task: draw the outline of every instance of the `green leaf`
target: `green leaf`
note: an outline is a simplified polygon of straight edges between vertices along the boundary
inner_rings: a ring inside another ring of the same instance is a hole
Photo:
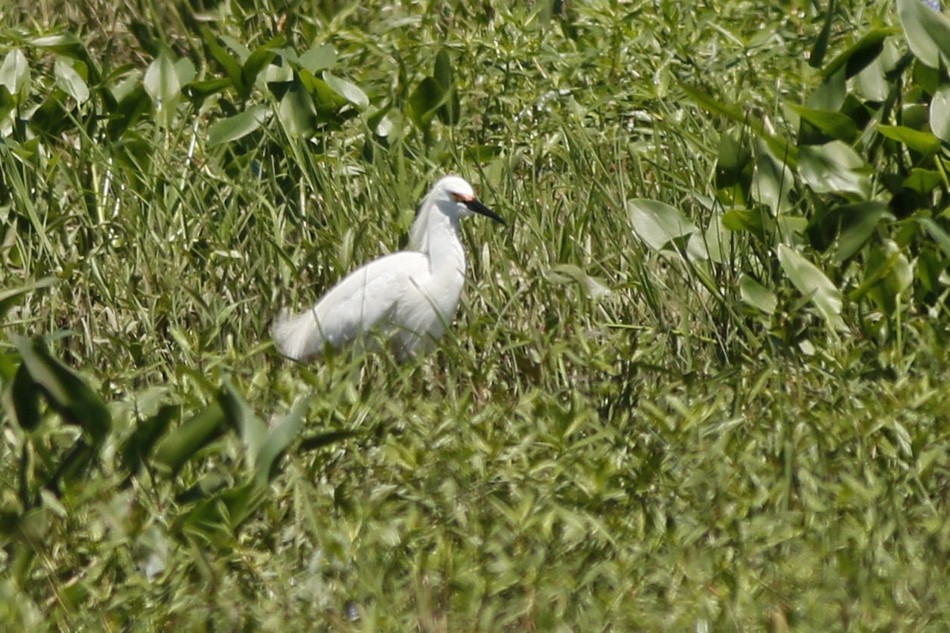
[[[322,76],[327,85],[336,92],[344,97],[349,102],[361,108],[366,108],[369,104],[369,100],[366,94],[356,85],[348,81],[335,76],[328,71],[324,71]]]
[[[314,75],[320,71],[331,68],[336,64],[337,58],[336,52],[332,46],[328,44],[313,47],[296,59],[296,63],[303,69]]]
[[[776,159],[760,139],[756,139],[754,150],[754,169],[752,181],[751,192],[753,199],[769,207],[774,215],[780,215],[792,209],[790,193],[795,185],[795,179],[791,170],[787,166]]]
[[[722,214],[717,213],[711,218],[708,226],[702,237],[702,247],[710,259],[717,263],[725,263],[731,261],[734,249],[734,239],[732,233],[725,227]],[[690,240],[701,238],[698,232],[690,236]]]
[[[918,218],[917,221],[930,235],[937,243],[944,253],[946,257],[950,257],[950,235],[931,218]]]
[[[250,458],[249,462],[253,465],[255,457],[259,452],[267,435],[267,426],[261,421],[242,396],[235,388],[229,378],[225,378],[218,397],[218,401],[224,413],[225,417],[232,427],[237,430],[246,448]]]
[[[798,253],[784,244],[779,244],[777,253],[780,265],[785,273],[792,283],[800,292],[811,300],[830,327],[837,330],[845,328],[840,315],[842,308],[842,296],[838,289],[821,270]]]
[[[879,28],[866,33],[856,42],[832,60],[821,72],[824,78],[831,77],[843,67],[845,68],[845,76],[849,79],[857,74],[876,59],[883,49],[885,39],[899,32],[897,28]]]
[[[659,251],[678,238],[694,233],[699,229],[687,219],[675,208],[659,201],[644,199],[634,199],[627,202],[627,208],[634,231],[652,250]]]
[[[208,147],[237,140],[257,130],[267,118],[268,114],[267,106],[260,104],[251,107],[241,113],[217,122],[210,126],[208,133]]]
[[[191,100],[201,103],[208,97],[214,94],[224,91],[232,86],[231,80],[227,78],[219,78],[217,79],[195,81],[190,83],[184,87],[183,91]]]
[[[67,423],[81,427],[84,432],[91,440],[93,445],[98,446],[106,437],[111,427],[111,416],[104,402],[83,380],[64,365],[52,357],[39,341],[18,337],[14,338],[18,352],[32,379],[39,387],[50,405]]]
[[[897,0],[898,15],[908,43],[912,52],[922,63],[931,68],[937,68],[950,66],[950,20],[940,12],[934,11],[924,5],[918,0]]]
[[[163,50],[159,57],[152,62],[146,71],[143,83],[145,89],[155,106],[159,114],[159,120],[166,126],[170,125],[173,119],[181,93],[181,85],[175,65],[167,51]]]
[[[0,86],[4,87],[18,102],[22,102],[29,95],[31,84],[31,77],[28,63],[26,57],[20,49],[12,49],[4,58],[3,62],[0,66]]]
[[[85,62],[89,59],[88,52],[80,39],[72,33],[60,34],[40,37],[29,40],[29,44],[34,47],[46,49],[60,55]]]
[[[808,122],[827,136],[836,139],[849,142],[856,138],[858,132],[857,127],[849,117],[839,112],[809,108],[789,102],[789,107],[795,111],[802,119]]]
[[[202,411],[195,415],[169,434],[158,444],[153,461],[158,471],[169,476],[177,473],[183,465],[199,451],[224,432],[227,428],[226,419],[220,405],[216,402],[211,402]]]
[[[25,364],[21,363],[9,388],[9,393],[4,395],[9,397],[9,404],[5,397],[5,402],[12,411],[12,416],[24,431],[33,431],[38,427],[40,420],[39,400],[40,392],[39,386],[32,378]]]
[[[310,397],[299,399],[287,415],[283,417],[262,442],[254,460],[255,478],[259,484],[265,484],[272,476],[275,471],[274,467],[278,458],[297,436],[304,422],[304,415],[309,407]]]
[[[828,45],[832,25],[835,13],[835,0],[830,0],[828,6],[822,28],[817,38],[809,56],[809,65],[815,68],[820,68],[824,60]]]
[[[940,87],[934,95],[930,105],[929,116],[930,127],[934,135],[946,143],[950,143],[950,83]]]
[[[308,435],[302,439],[299,450],[302,452],[318,449],[357,435],[354,431],[344,430],[334,430]]]
[[[57,59],[54,64],[54,74],[56,79],[56,83],[65,93],[69,95],[79,104],[85,103],[89,99],[90,93],[87,84],[76,70],[68,63],[62,59]]]
[[[867,201],[842,206],[837,209],[840,218],[841,228],[833,259],[834,264],[841,264],[859,250],[867,241],[874,232],[881,219],[889,215],[886,205],[876,201]]]
[[[309,93],[317,110],[318,114],[335,114],[341,110],[349,102],[343,95],[332,88],[323,80],[314,76],[307,71],[301,70],[298,77]]]
[[[278,116],[288,136],[292,138],[310,137],[315,130],[316,118],[316,109],[310,94],[300,81],[295,81],[290,89],[286,91],[281,99],[278,109]]]
[[[432,119],[443,100],[443,92],[438,83],[432,77],[425,77],[411,94],[408,102],[410,119],[421,129],[427,130]]]
[[[230,80],[233,87],[243,95],[244,85],[242,79],[242,67],[238,60],[220,44],[216,35],[207,27],[203,26],[201,29],[203,40],[211,55],[221,66]]]
[[[739,286],[741,300],[745,303],[767,314],[773,314],[777,305],[777,297],[772,291],[762,285],[750,276],[743,274],[740,279]]]
[[[438,110],[438,116],[443,123],[450,125],[456,125],[460,118],[460,102],[455,85],[454,74],[448,52],[443,48],[437,54],[434,67],[433,78],[439,85],[445,96],[444,101]]]
[[[866,174],[868,168],[862,159],[851,147],[840,141],[833,141],[827,144],[816,146],[804,146],[799,149],[799,172],[803,180],[817,193],[853,193],[863,197],[870,195],[870,182]]]
[[[235,536],[239,528],[261,505],[267,498],[267,489],[252,479],[241,485],[219,491],[211,497],[200,502],[176,521],[173,530],[192,535],[205,537],[211,545],[222,547],[230,546],[230,539]]]
[[[899,142],[912,150],[925,155],[929,155],[937,151],[940,147],[940,140],[935,136],[929,132],[925,132],[902,126],[877,125],[877,129],[883,136]]]
[[[551,268],[549,273],[548,278],[555,283],[573,283],[577,285],[581,291],[583,296],[597,300],[610,293],[610,291],[606,284],[601,280],[589,275],[582,269],[578,266],[573,264],[560,264]]]
[[[278,49],[285,44],[286,39],[283,35],[279,35],[260,47],[250,54],[244,63],[241,72],[241,82],[244,90],[250,92],[254,85],[260,72],[272,62],[276,58]]]
[[[939,171],[916,168],[912,168],[909,175],[905,178],[901,185],[902,187],[916,192],[922,194],[929,194],[943,182],[943,176]]]
[[[172,419],[178,416],[180,412],[180,407],[166,404],[161,406],[155,414],[141,422],[134,431],[123,443],[120,450],[123,462],[130,475],[134,475],[149,456],[158,441],[166,432]]]
[[[220,470],[215,470],[203,475],[190,487],[175,496],[175,501],[180,504],[189,504],[209,497],[232,483],[231,478],[228,473]]]

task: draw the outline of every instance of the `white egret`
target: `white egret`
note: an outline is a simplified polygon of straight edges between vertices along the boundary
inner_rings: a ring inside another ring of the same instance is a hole
[[[388,340],[399,357],[411,356],[424,349],[441,336],[455,314],[463,287],[466,264],[464,251],[460,238],[460,218],[478,213],[505,225],[503,219],[476,199],[472,186],[459,176],[449,175],[440,179],[423,200],[411,230],[408,250],[387,255],[368,263],[348,275],[321,298],[312,308],[293,316],[283,311],[274,324],[273,333],[278,350],[289,359],[302,360],[319,355],[328,347],[336,349],[372,332]]]

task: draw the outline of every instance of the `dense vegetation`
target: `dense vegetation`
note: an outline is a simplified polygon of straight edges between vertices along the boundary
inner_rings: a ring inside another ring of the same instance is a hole
[[[544,2],[355,3],[192,0],[188,2],[13,0],[0,6],[0,374],[3,390],[0,447],[0,627],[4,630],[579,630],[945,630],[950,622],[950,358],[950,77],[950,18],[920,2]],[[473,219],[465,228],[471,270],[459,317],[437,352],[413,364],[347,351],[305,367],[281,360],[269,340],[269,323],[283,306],[302,308],[358,263],[400,247],[421,194],[446,171],[475,181],[481,198],[509,220],[508,230]]]

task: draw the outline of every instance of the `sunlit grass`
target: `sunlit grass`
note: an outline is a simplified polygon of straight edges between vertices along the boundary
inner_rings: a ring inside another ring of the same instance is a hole
[[[734,266],[707,266],[652,252],[632,233],[625,201],[642,197],[673,204],[704,228],[712,217],[718,123],[684,100],[678,78],[717,83],[733,101],[771,108],[791,94],[799,100],[816,78],[801,62],[824,18],[777,2],[765,9],[734,1],[690,8],[683,3],[571,4],[564,16],[546,9],[454,4],[437,11],[408,3],[375,11],[337,3],[305,3],[287,18],[288,47],[329,42],[340,55],[335,71],[370,94],[371,109],[312,141],[293,137],[274,116],[255,136],[209,147],[206,127],[226,115],[212,103],[200,112],[184,104],[168,129],[146,117],[128,137],[51,139],[41,160],[24,159],[19,145],[0,143],[3,288],[16,288],[50,277],[7,310],[2,345],[14,334],[49,336],[51,349],[109,401],[116,427],[84,485],[49,494],[23,518],[17,488],[25,434],[6,416],[1,456],[0,620],[8,630],[663,630],[941,630],[950,615],[948,498],[946,309],[908,318],[901,343],[828,335],[787,288],[774,318],[754,312],[739,299],[739,275],[764,260],[742,233],[732,242]],[[460,315],[436,352],[412,365],[346,351],[311,366],[284,362],[270,345],[270,322],[282,307],[303,308],[357,264],[402,247],[417,201],[439,174],[461,172],[510,226],[474,221],[464,227],[469,269]],[[236,485],[247,459],[237,432],[224,434],[172,479],[145,468],[125,489],[118,454],[123,441],[164,402],[180,405],[188,418],[210,400],[227,376],[264,421],[273,424],[301,398],[312,395],[303,432],[282,458],[264,505],[232,533],[215,536],[177,529],[190,507],[182,492],[211,476]],[[451,54],[464,108],[458,127],[436,123],[430,146],[405,113],[405,102],[443,44]],[[185,16],[146,1],[121,5],[114,15],[126,46],[114,54],[143,70],[153,55],[127,36],[139,17],[158,15],[149,35],[213,67]],[[282,15],[229,2],[204,16],[210,26],[249,45],[269,40]],[[42,7],[40,24],[25,20],[22,3],[6,10],[18,22],[0,27],[13,43],[64,27],[98,41],[98,25]],[[843,11],[833,45],[886,14],[886,2]],[[41,440],[53,448],[68,448],[77,430],[52,416]],[[375,109],[391,108],[394,133],[376,136]],[[51,77],[32,56],[38,86]]]

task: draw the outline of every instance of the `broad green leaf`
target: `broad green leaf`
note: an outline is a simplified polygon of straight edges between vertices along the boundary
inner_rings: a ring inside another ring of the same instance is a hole
[[[762,207],[747,209],[735,209],[728,211],[723,214],[722,221],[723,226],[730,231],[739,232],[748,232],[760,238],[764,238],[766,233],[765,212]]]
[[[65,92],[69,95],[79,104],[85,103],[89,99],[90,93],[87,84],[76,70],[68,63],[62,59],[57,59],[54,64],[54,73],[57,85]]]
[[[756,138],[754,149],[755,164],[752,181],[751,194],[756,201],[769,207],[774,215],[779,215],[789,211],[792,207],[790,193],[795,184],[794,175],[790,169],[772,156],[764,142]]]
[[[299,71],[299,79],[310,94],[316,108],[318,114],[334,114],[340,111],[349,102],[343,95],[332,88],[323,80],[314,76],[306,70]]]
[[[146,91],[154,103],[159,115],[159,119],[165,126],[170,125],[173,119],[181,93],[181,85],[175,65],[167,51],[162,51],[157,59],[150,64],[145,74],[143,84]]]
[[[754,165],[748,143],[748,138],[738,139],[728,133],[722,133],[720,137],[717,154],[716,171],[716,187],[720,190],[726,190],[736,185],[744,192],[751,180]]]
[[[716,212],[710,220],[709,224],[704,232],[698,231],[690,235],[687,247],[687,252],[694,259],[709,259],[717,263],[724,263],[730,260],[733,248],[733,232],[724,227],[722,214]]]
[[[310,94],[304,87],[301,82],[297,81],[286,92],[280,102],[278,109],[278,116],[289,137],[293,138],[308,137],[314,133],[316,118],[316,109]]]
[[[243,397],[235,388],[229,378],[225,378],[218,398],[218,402],[227,420],[233,428],[237,430],[247,450],[249,461],[252,465],[264,442],[268,432],[267,427],[251,408]]]
[[[460,114],[460,101],[455,86],[454,75],[449,56],[447,52],[443,47],[436,56],[433,75],[433,79],[438,83],[446,97],[438,113],[440,120],[449,125],[454,125],[458,123]]]
[[[925,155],[929,155],[937,151],[940,147],[940,141],[937,137],[930,133],[917,130],[908,127],[885,125],[877,125],[877,130],[884,136],[893,140],[898,141],[914,151],[918,152]]]
[[[209,498],[202,500],[193,508],[184,514],[175,522],[173,529],[190,535],[204,537],[212,545],[218,547],[228,547],[240,526],[255,512],[266,499],[267,488],[259,485],[252,479],[243,484],[219,491]]]
[[[841,293],[822,271],[798,253],[784,244],[779,244],[777,253],[780,265],[788,278],[800,292],[811,300],[830,327],[837,330],[845,327],[840,315],[842,308],[842,298]]]
[[[662,202],[645,199],[634,199],[627,202],[629,217],[635,233],[653,250],[659,251],[678,238],[694,233],[700,230],[675,208]]]
[[[149,456],[157,443],[167,430],[172,419],[178,415],[181,407],[166,404],[161,406],[154,415],[142,421],[135,430],[123,443],[120,450],[124,464],[130,475],[134,475]]]
[[[831,27],[834,20],[835,10],[835,0],[829,0],[822,28],[812,48],[808,62],[813,68],[820,68],[823,62],[827,50]]]
[[[413,122],[421,129],[427,129],[430,121],[443,101],[443,92],[438,83],[432,77],[425,77],[409,97],[409,115]]]
[[[478,163],[486,163],[498,157],[502,152],[501,146],[492,144],[476,144],[468,147],[465,151],[466,156],[471,162]]]
[[[333,47],[327,43],[323,45],[313,47],[303,54],[299,56],[296,61],[299,66],[312,74],[316,75],[317,72],[331,68],[336,64],[337,56]]]
[[[244,87],[242,80],[242,67],[238,60],[220,44],[216,35],[207,27],[203,26],[201,29],[202,37],[211,55],[221,66],[230,80],[233,87],[241,93]]]
[[[925,228],[925,229],[939,246],[944,253],[946,257],[950,257],[950,235],[931,218],[918,218],[918,223]]]
[[[578,266],[573,264],[560,264],[550,268],[549,277],[554,283],[574,283],[579,287],[584,296],[597,300],[609,294],[610,291],[606,284],[601,280],[591,276]]]
[[[198,74],[193,63],[189,58],[181,58],[174,63],[174,67],[178,82],[180,87],[192,83]]]
[[[866,198],[870,193],[870,181],[866,174],[868,168],[860,156],[848,145],[840,141],[833,141],[828,144],[816,146],[804,146],[799,149],[799,172],[803,180],[817,193],[853,193]]]
[[[299,400],[290,411],[268,434],[261,444],[254,461],[255,479],[260,484],[266,483],[271,477],[275,471],[274,467],[277,459],[297,436],[304,423],[304,416],[308,409],[311,398],[307,397]]]
[[[842,228],[839,235],[833,259],[834,264],[841,264],[859,250],[867,241],[873,233],[881,219],[889,214],[887,207],[883,203],[875,201],[867,201],[842,206],[838,210]]]
[[[248,56],[241,69],[242,85],[245,90],[249,91],[254,85],[260,72],[272,62],[276,58],[279,47],[283,46],[287,39],[282,35],[280,35],[259,47]]]
[[[335,76],[328,71],[324,71],[322,76],[327,85],[339,94],[346,98],[347,101],[361,108],[366,108],[369,104],[369,100],[366,94],[356,85],[348,81]]]
[[[918,0],[897,0],[898,14],[908,43],[913,54],[924,64],[932,68],[937,68],[950,66],[950,20],[940,12],[934,11],[924,5]]]
[[[825,78],[823,82],[810,94],[806,102],[806,107],[814,110],[830,112],[837,112],[842,108],[848,95],[848,87],[844,69],[837,72]]]
[[[175,496],[175,501],[180,504],[189,504],[209,497],[231,484],[233,479],[228,471],[220,470],[214,470],[203,475],[192,485],[188,488]]]
[[[266,119],[268,115],[268,108],[263,103],[247,109],[241,113],[217,122],[210,126],[208,133],[208,147],[237,140],[257,130]]]
[[[8,393],[4,394],[4,403],[12,409],[12,416],[22,429],[29,432],[35,430],[39,424],[40,420],[39,400],[40,388],[33,380],[25,364],[21,363],[10,386]],[[6,396],[10,397],[8,401]]]
[[[930,105],[929,116],[930,127],[934,135],[946,143],[950,143],[950,83],[940,87],[934,95]]]
[[[15,337],[15,343],[22,360],[32,379],[40,388],[51,407],[68,423],[79,426],[90,439],[93,445],[99,445],[106,437],[111,427],[111,416],[104,402],[81,378],[60,362],[51,356],[39,341],[19,337]]]
[[[89,56],[81,40],[72,33],[65,33],[61,34],[40,37],[29,40],[29,44],[34,47],[46,49],[60,55],[85,62],[88,61]]]
[[[0,86],[5,87],[10,94],[20,101],[26,98],[29,94],[31,86],[31,78],[29,66],[26,57],[20,49],[16,48],[7,53],[0,67]]]
[[[181,467],[199,451],[221,434],[227,429],[226,419],[220,405],[216,402],[211,402],[202,411],[195,415],[162,439],[156,449],[153,461],[159,471],[167,475],[175,475]]]
[[[862,284],[850,293],[850,299],[857,300],[869,295],[877,305],[890,314],[896,309],[898,296],[909,286],[913,279],[913,271],[907,258],[893,240],[885,240],[879,245],[871,249],[868,257]]]
[[[943,182],[943,176],[939,171],[916,168],[912,168],[910,173],[904,180],[901,187],[912,190],[922,194],[927,194],[931,192]]]
[[[762,285],[750,276],[743,274],[740,279],[739,285],[740,297],[743,302],[767,314],[773,314],[777,305],[777,297],[772,291]]]
[[[857,127],[849,117],[839,112],[812,109],[793,103],[787,104],[804,120],[808,122],[827,136],[836,139],[849,142],[855,139],[857,135]]]
[[[830,62],[822,71],[822,76],[826,78],[832,76],[843,67],[845,68],[845,76],[849,79],[863,70],[869,64],[873,62],[882,51],[885,39],[899,32],[897,28],[879,28],[866,33],[856,42]]]
[[[191,100],[201,103],[208,97],[214,94],[224,91],[232,86],[231,80],[227,78],[219,78],[217,79],[194,81],[184,87],[183,91]]]

